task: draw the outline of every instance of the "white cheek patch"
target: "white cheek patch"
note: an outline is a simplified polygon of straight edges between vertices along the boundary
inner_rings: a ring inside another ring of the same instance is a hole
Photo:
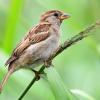
[[[58,25],[56,24],[60,25],[60,20],[54,16],[51,16],[47,18],[46,21],[48,21],[50,23],[56,25],[54,24]]]

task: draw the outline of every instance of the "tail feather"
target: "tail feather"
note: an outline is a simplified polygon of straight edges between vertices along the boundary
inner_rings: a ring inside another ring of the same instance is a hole
[[[15,67],[13,65],[9,71],[8,69],[8,71],[0,85],[0,92],[1,94],[3,87],[4,89],[4,86],[8,80],[10,76],[14,71]]]
[[[6,61],[5,65],[8,66],[6,65],[10,64],[18,58],[16,56],[12,56]]]

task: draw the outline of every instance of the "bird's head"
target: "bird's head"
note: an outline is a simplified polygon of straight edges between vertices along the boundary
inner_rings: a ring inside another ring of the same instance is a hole
[[[50,10],[52,11],[48,11],[44,13],[41,17],[40,22],[49,22],[51,24],[59,24],[60,25],[64,19],[66,19],[70,17],[69,15],[61,11],[57,10]]]

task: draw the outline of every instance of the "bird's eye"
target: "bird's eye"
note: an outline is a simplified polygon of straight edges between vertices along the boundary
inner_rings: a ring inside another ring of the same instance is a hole
[[[54,13],[54,16],[58,17],[60,15],[58,13]]]

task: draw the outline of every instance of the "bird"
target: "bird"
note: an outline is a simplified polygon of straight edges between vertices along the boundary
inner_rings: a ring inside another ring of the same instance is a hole
[[[7,81],[12,74],[13,73],[18,70],[21,69],[26,68],[24,69],[29,69],[33,71],[34,71],[35,75],[40,76],[35,73],[38,72],[33,69],[36,67],[37,67],[46,62],[46,61],[53,53],[57,48],[59,46],[60,32],[60,27],[63,20],[67,19],[71,16],[69,14],[62,12],[64,11],[56,10],[51,10],[42,14],[40,18],[39,24],[38,24],[30,29],[26,34],[23,39],[19,42],[15,49],[13,50],[11,55],[9,59],[7,60],[5,64],[7,66],[8,64],[8,71],[1,83],[0,86],[0,91],[1,93],[3,89],[5,84],[7,83]]]

